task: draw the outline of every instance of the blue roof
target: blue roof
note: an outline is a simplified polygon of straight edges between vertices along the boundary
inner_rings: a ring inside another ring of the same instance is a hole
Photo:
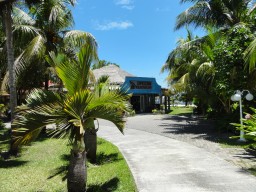
[[[125,77],[125,81],[122,86],[122,89],[126,91],[130,94],[154,94],[161,95],[161,86],[157,84],[155,78],[141,77]]]

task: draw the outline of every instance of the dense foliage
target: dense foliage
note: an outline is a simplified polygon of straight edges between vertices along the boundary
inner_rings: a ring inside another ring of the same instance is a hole
[[[235,90],[249,90],[254,96],[256,92],[256,83],[255,69],[256,53],[255,18],[256,14],[255,9],[255,1],[227,0],[209,0],[205,1],[195,0],[181,0],[181,3],[191,2],[192,6],[178,16],[176,22],[176,29],[189,26],[201,27],[207,31],[206,35],[202,37],[193,36],[190,29],[186,38],[179,40],[176,48],[171,51],[164,66],[162,67],[162,71],[169,71],[168,81],[171,89],[174,94],[189,95],[185,98],[196,102],[198,112],[213,117],[223,118],[236,116],[239,111],[236,105],[229,99],[233,95]],[[254,105],[254,102],[244,102],[244,109],[250,112],[249,107]]]

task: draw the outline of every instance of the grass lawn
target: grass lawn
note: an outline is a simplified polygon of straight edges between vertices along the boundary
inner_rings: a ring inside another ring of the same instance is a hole
[[[171,107],[171,112],[168,114],[173,115],[186,115],[184,116],[188,115],[191,115],[193,112],[193,107]]]
[[[58,192],[67,191],[66,186],[66,181],[65,177],[68,164],[69,154],[70,149],[67,145],[66,140],[60,139],[42,139],[41,140],[33,143],[34,144],[23,149],[21,157],[5,161],[0,159],[0,191],[7,192],[14,192],[12,191],[21,192]],[[117,147],[102,139],[98,139],[98,159],[96,164],[92,164],[88,163],[87,191],[92,192],[119,192],[130,192],[137,191],[133,178],[127,165],[122,155],[119,151]]]

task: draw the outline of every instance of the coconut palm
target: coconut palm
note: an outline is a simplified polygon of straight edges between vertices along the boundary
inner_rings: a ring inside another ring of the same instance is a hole
[[[170,53],[168,58],[166,62],[162,68],[162,71],[169,71],[169,74],[167,78],[172,89],[177,93],[181,93],[187,97],[187,99],[193,95],[194,96],[203,101],[205,97],[209,98],[212,94],[211,90],[213,81],[215,74],[213,59],[213,48],[216,42],[218,37],[218,33],[211,30],[214,29],[209,29],[208,34],[204,38],[193,37],[193,34],[188,30],[188,34],[186,39],[180,39],[176,48]],[[206,105],[207,103],[203,104]]]
[[[17,1],[14,0],[10,1],[5,0],[1,0],[0,3],[0,17],[2,20],[2,25],[5,32],[5,45],[1,52],[6,51],[7,55],[8,73],[9,80],[10,104],[11,114],[11,118],[12,120],[14,116],[14,112],[17,105],[17,94],[16,87],[15,82],[16,84],[14,60],[15,56],[15,50],[17,47],[14,48],[14,40],[13,36],[15,29],[13,32],[13,19],[14,15],[13,14],[13,10],[16,10],[15,7]],[[17,155],[17,150],[12,147],[12,141],[11,144],[9,152],[10,154]],[[37,1],[32,0],[26,1],[27,0],[23,1],[29,4],[32,4]],[[21,27],[21,25],[19,26],[22,28],[27,30],[28,33],[28,27],[24,25]],[[15,41],[18,42],[20,41]]]
[[[203,27],[210,25],[218,27],[228,27],[233,26],[238,23],[248,21],[250,13],[252,13],[255,8],[252,4],[254,3],[254,0],[181,0],[180,3],[190,2],[194,4],[185,11],[178,15],[176,23],[175,29],[180,29],[188,24],[192,24],[196,27]]]
[[[97,98],[94,93],[87,89],[90,67],[96,58],[95,51],[89,44],[85,44],[81,49],[77,56],[77,60],[65,58],[65,55],[57,55],[53,61],[55,62],[55,69],[59,78],[61,79],[64,85],[67,90],[67,94],[53,92],[45,90],[36,89],[29,94],[27,98],[27,104],[23,105],[18,108],[17,117],[14,123],[18,127],[16,130],[16,140],[15,145],[25,144],[37,137],[44,126],[54,123],[58,126],[52,132],[53,136],[63,137],[67,136],[72,145],[70,163],[68,171],[67,182],[68,191],[74,191],[78,192],[86,191],[86,153],[84,141],[84,135],[87,129],[90,129],[95,118],[105,119],[113,122],[120,131],[123,131],[124,126],[123,111],[128,110],[128,106],[126,101],[126,97],[116,92],[109,92]]]
[[[37,31],[33,38],[30,42],[26,42],[27,46],[21,54],[22,55],[18,56],[15,62],[15,70],[16,74],[20,74],[29,65],[31,65],[37,58],[37,63],[41,63],[42,67],[48,69],[49,65],[45,60],[45,55],[52,51],[57,52],[63,44],[63,37],[66,33],[73,25],[73,18],[69,6],[74,4],[77,1],[73,0],[63,0],[35,1],[27,0],[29,4],[29,8],[28,11],[33,24],[31,24]],[[46,70],[45,75],[45,88],[48,89],[49,71],[50,70]],[[21,33],[27,32],[27,28],[20,28]],[[5,78],[4,85],[8,79],[8,73]]]
[[[14,1],[10,1],[2,0],[0,2],[0,7],[1,15],[3,19],[5,31],[6,39],[6,43],[8,70],[10,74],[9,79],[10,99],[10,103],[11,113],[12,113],[11,117],[13,117],[14,111],[17,105],[17,100],[16,91],[15,82],[14,59],[14,51],[13,44],[12,25],[12,18],[11,14],[12,10],[12,5]]]

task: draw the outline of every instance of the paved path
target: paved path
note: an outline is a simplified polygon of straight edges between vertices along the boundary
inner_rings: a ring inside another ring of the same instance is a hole
[[[197,147],[188,143],[180,141],[160,135],[133,129],[130,126],[137,126],[149,129],[156,129],[163,126],[163,123],[169,125],[174,123],[178,124],[184,122],[164,119],[167,116],[157,116],[145,115],[128,118],[127,127],[123,136],[111,123],[103,121],[100,122],[99,136],[108,140],[117,145],[125,157],[133,174],[139,192],[256,192],[256,178],[245,172],[240,168],[209,152],[202,148]]]

